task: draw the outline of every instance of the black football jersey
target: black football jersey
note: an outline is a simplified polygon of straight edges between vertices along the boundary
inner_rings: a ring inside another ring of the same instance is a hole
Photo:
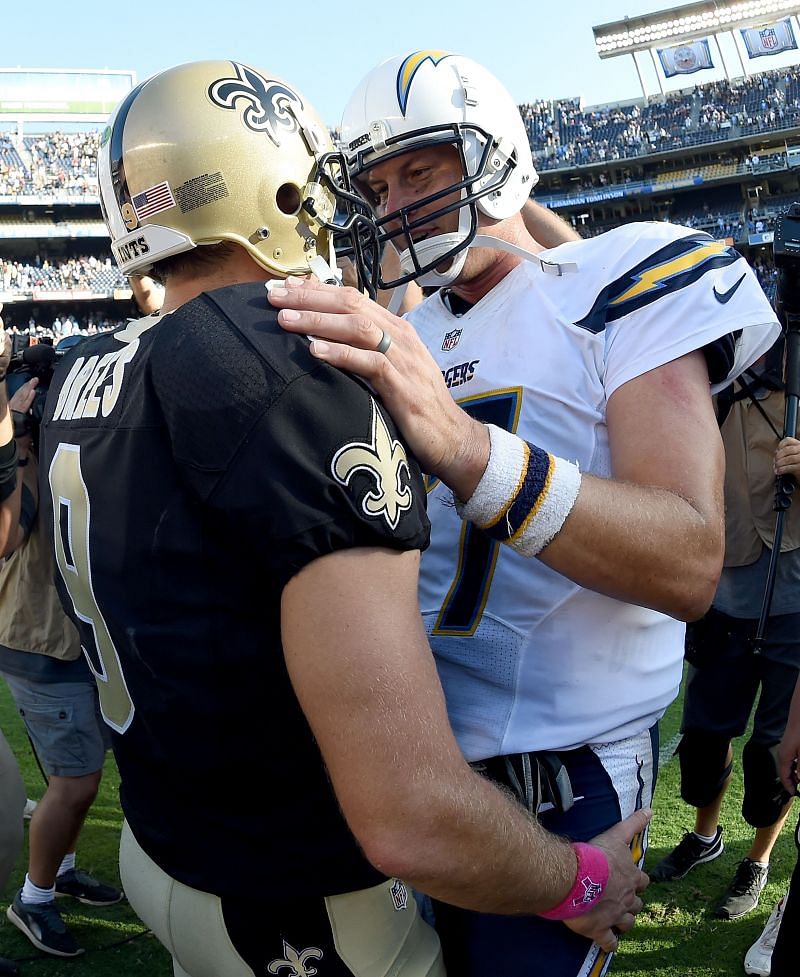
[[[113,727],[124,813],[140,845],[169,874],[188,885],[223,896],[235,894],[244,880],[258,880],[275,899],[330,894],[376,885],[382,878],[365,860],[341,816],[317,748],[286,673],[280,639],[280,597],[284,584],[307,563],[324,554],[351,547],[425,548],[428,539],[425,494],[418,467],[401,445],[393,422],[364,384],[312,358],[306,339],[282,332],[261,283],[228,287],[203,294],[164,318],[149,317],[81,343],[59,366],[47,399],[41,448],[42,510],[53,534],[61,596],[79,628],[85,651],[97,675],[104,718]],[[337,654],[321,641],[319,656]]]

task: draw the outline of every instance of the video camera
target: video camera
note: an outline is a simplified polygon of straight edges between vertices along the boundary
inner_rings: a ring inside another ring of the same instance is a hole
[[[28,413],[13,411],[14,431],[14,438],[30,435],[33,440],[35,449],[38,443],[38,432],[44,413],[44,406],[54,370],[61,358],[85,337],[79,335],[65,337],[54,346],[51,341],[42,341],[31,345],[30,337],[22,335],[13,337],[12,355],[9,365],[6,380],[9,400],[27,381],[35,377],[39,380],[32,405]]]
[[[785,410],[783,436],[796,436],[800,395],[800,203],[794,202],[777,217],[773,240],[773,254],[778,275],[775,305],[776,313],[783,329]],[[760,654],[763,648],[764,636],[770,611],[783,532],[784,517],[792,502],[795,482],[792,476],[784,474],[776,477],[775,501],[773,507],[777,514],[763,601],[756,632],[752,642],[754,654]]]
[[[773,242],[773,254],[778,275],[777,282],[776,310],[783,326],[786,326],[785,315],[800,316],[800,203],[794,202],[777,217]]]

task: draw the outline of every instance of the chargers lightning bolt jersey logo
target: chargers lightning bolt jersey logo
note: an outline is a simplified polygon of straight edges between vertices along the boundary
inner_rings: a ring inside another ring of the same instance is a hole
[[[709,270],[725,266],[741,260],[741,256],[734,248],[701,233],[672,242],[655,252],[609,285],[599,294],[588,314],[575,324],[593,333],[602,332],[607,324],[647,305],[670,293],[681,289],[702,277]]]

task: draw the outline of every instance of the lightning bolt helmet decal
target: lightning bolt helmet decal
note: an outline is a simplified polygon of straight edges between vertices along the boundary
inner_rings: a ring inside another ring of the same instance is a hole
[[[446,58],[452,56],[449,52],[434,50],[424,50],[408,55],[400,65],[397,75],[397,97],[399,106],[403,115],[405,115],[411,84],[417,72],[424,62],[430,60],[435,66]]]

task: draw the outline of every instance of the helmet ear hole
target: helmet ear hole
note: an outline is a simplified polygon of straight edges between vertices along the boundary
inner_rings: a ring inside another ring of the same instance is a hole
[[[289,216],[294,216],[300,211],[302,200],[299,188],[293,184],[285,183],[277,190],[276,197],[276,203],[280,211]]]

